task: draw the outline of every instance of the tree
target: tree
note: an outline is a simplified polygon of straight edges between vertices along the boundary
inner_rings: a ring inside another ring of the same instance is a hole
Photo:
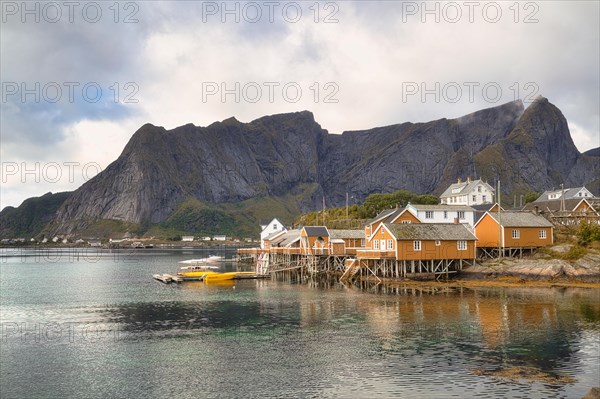
[[[535,201],[540,195],[539,193],[535,192],[527,192],[529,193],[525,194],[524,199],[525,204]]]

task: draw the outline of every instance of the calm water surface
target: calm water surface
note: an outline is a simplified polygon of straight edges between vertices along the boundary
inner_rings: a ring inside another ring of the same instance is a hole
[[[92,398],[217,397],[478,398],[581,398],[593,386],[600,386],[600,290],[571,288],[498,288],[421,290],[412,288],[352,287],[318,281],[298,285],[288,281],[252,280],[216,285],[192,282],[167,286],[150,278],[153,273],[177,272],[177,261],[208,255],[199,253],[153,250],[133,252],[33,252],[4,250],[0,259],[1,340],[0,367],[0,397],[5,398],[44,398],[87,397]],[[495,372],[524,366],[549,378],[544,380],[508,379],[494,376]],[[237,270],[234,263],[222,263],[222,270]]]

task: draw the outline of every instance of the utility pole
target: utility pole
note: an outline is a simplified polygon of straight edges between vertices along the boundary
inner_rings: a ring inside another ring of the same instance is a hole
[[[564,193],[564,184],[561,183],[561,212],[564,212],[565,210]]]
[[[497,185],[497,190],[498,206],[499,204],[498,211],[498,258],[502,257],[502,235],[501,214],[501,207],[500,203],[501,199],[500,186],[500,180],[498,180]]]
[[[347,191],[346,194],[346,220],[349,220],[349,195]]]

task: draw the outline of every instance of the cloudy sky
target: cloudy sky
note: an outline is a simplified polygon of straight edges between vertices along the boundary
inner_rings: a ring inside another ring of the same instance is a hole
[[[415,122],[454,117],[521,98],[526,106],[538,95],[543,95],[564,112],[576,145],[581,152],[599,146],[600,72],[600,13],[598,1],[468,2],[261,2],[72,2],[2,2],[1,34],[1,148],[2,180],[0,206],[17,206],[27,197],[74,189],[116,159],[133,133],[146,122],[170,128],[189,123],[202,126],[233,116],[244,123],[265,115],[310,109],[322,127],[336,133],[410,121]]]

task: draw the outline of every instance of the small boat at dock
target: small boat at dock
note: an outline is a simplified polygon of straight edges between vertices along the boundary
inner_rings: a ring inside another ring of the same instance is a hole
[[[166,284],[173,283],[171,282],[176,282],[178,283],[182,281],[182,280],[174,276],[166,274],[154,274],[153,277],[154,279],[162,282]]]

